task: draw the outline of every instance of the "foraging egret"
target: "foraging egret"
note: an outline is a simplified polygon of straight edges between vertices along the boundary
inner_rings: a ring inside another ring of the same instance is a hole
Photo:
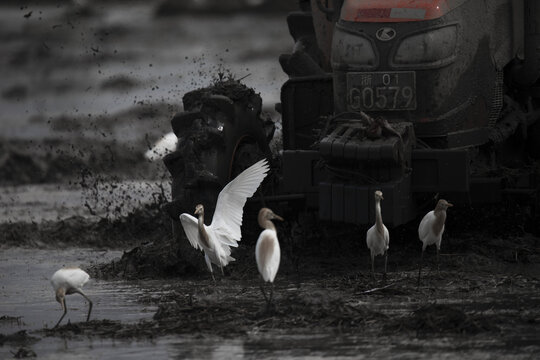
[[[87,273],[79,268],[62,268],[54,273],[51,279],[51,283],[56,295],[56,299],[61,305],[64,312],[55,326],[55,329],[60,323],[68,311],[65,300],[66,295],[77,293],[83,296],[89,303],[89,308],[86,321],[90,321],[89,320],[93,304],[91,300],[82,292],[82,288],[89,279],[90,277]]]
[[[173,132],[169,132],[158,140],[153,147],[145,152],[145,158],[151,161],[155,161],[163,158],[167,154],[176,150],[178,140],[176,136]]]
[[[252,196],[264,179],[269,168],[265,158],[245,170],[223,188],[219,194],[212,222],[208,227],[204,223],[204,207],[200,204],[196,206],[195,211],[196,218],[186,213],[180,214],[180,220],[189,241],[195,249],[201,249],[205,254],[205,260],[214,281],[215,281],[211,263],[219,266],[223,274],[223,267],[235,259],[230,256],[231,252],[230,247],[238,247],[237,242],[241,240],[241,228],[243,213],[243,208],[248,197]]]
[[[385,255],[385,260],[384,277],[386,277],[387,267],[387,260],[389,245],[389,234],[388,230],[384,224],[382,219],[381,208],[381,200],[383,200],[383,193],[378,190],[374,192],[375,204],[375,210],[376,220],[374,225],[367,231],[366,238],[366,242],[371,254],[372,270],[373,279],[375,278],[374,265],[374,259],[376,255]]]
[[[272,209],[263,208],[259,211],[258,218],[258,224],[264,229],[259,236],[256,245],[255,253],[258,270],[261,275],[264,282],[271,282],[270,294],[267,298],[263,285],[261,285],[261,290],[267,303],[267,307],[269,307],[272,301],[273,291],[273,282],[278,270],[280,262],[280,247],[275,226],[271,220],[277,219],[283,222],[283,218],[273,213]]]
[[[439,271],[439,255],[442,236],[445,228],[446,212],[448,208],[454,205],[443,199],[440,199],[437,203],[435,209],[427,213],[423,218],[419,226],[418,231],[420,241],[423,243],[419,267],[418,280],[417,284],[419,287],[420,281],[423,258],[425,249],[429,245],[435,244],[437,253],[437,267]]]

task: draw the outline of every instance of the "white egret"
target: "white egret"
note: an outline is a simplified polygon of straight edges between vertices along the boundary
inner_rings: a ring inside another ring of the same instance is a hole
[[[439,255],[442,236],[445,228],[446,212],[448,208],[454,205],[443,199],[440,199],[437,203],[435,209],[429,212],[425,215],[420,223],[418,230],[419,238],[423,244],[419,267],[418,280],[418,285],[420,284],[422,265],[425,248],[429,245],[435,244],[437,253],[437,267],[439,271]]]
[[[271,282],[270,294],[267,298],[263,285],[261,285],[261,290],[269,308],[272,301],[273,293],[273,283],[279,267],[280,261],[280,247],[275,226],[271,220],[277,219],[283,222],[283,218],[273,213],[272,209],[263,208],[259,211],[258,218],[258,224],[264,229],[259,236],[256,245],[255,253],[258,270],[264,282]]]
[[[241,237],[241,227],[243,215],[243,208],[247,199],[252,196],[266,176],[269,167],[265,158],[245,170],[223,188],[219,193],[212,222],[209,226],[204,224],[204,207],[200,204],[196,206],[195,211],[196,218],[186,213],[180,214],[180,220],[189,241],[195,249],[200,249],[204,252],[206,263],[215,282],[212,267],[212,263],[220,267],[223,274],[223,267],[235,259],[231,257],[231,247],[237,247]]]
[[[145,158],[151,161],[155,161],[161,159],[166,155],[176,150],[178,140],[176,136],[172,131],[162,137],[155,143],[153,147],[145,152]]]
[[[367,231],[366,238],[366,242],[371,254],[372,270],[373,279],[375,278],[374,263],[374,259],[376,255],[385,255],[385,260],[384,277],[386,277],[387,267],[387,260],[389,245],[389,234],[388,230],[384,224],[382,219],[381,206],[381,200],[383,200],[383,193],[378,190],[374,192],[375,204],[375,212],[376,220],[374,225]]]
[[[68,268],[70,267],[60,269],[54,273],[51,279],[51,283],[56,295],[56,300],[61,304],[63,311],[62,315],[55,326],[55,329],[60,323],[67,312],[67,308],[65,298],[66,295],[77,293],[83,296],[89,303],[89,308],[86,321],[89,321],[90,316],[93,304],[91,300],[82,292],[82,288],[89,279],[90,277],[87,273],[79,268]]]

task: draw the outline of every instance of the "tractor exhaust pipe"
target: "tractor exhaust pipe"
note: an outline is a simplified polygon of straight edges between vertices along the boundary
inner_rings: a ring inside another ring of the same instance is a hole
[[[528,87],[534,84],[540,76],[540,1],[536,0],[524,0],[524,61],[519,64],[515,65],[512,73],[513,79],[517,84]]]

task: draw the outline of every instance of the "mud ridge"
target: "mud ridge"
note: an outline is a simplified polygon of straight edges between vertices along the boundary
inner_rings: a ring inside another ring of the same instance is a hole
[[[46,247],[69,247],[122,248],[131,247],[135,244],[146,244],[156,242],[161,243],[170,238],[170,229],[169,218],[159,209],[159,205],[150,204],[135,210],[127,216],[116,218],[102,218],[98,220],[77,216],[57,221],[46,221],[39,223],[32,222],[0,223],[0,231],[3,235],[1,246]]]
[[[500,331],[499,327],[495,324],[497,316],[487,316],[479,314],[469,314],[454,306],[443,304],[428,304],[415,310],[409,315],[396,320],[392,325],[385,326],[385,330],[399,332],[404,330],[416,332],[416,336],[425,336],[446,333],[471,334],[477,334],[483,332],[496,332]]]

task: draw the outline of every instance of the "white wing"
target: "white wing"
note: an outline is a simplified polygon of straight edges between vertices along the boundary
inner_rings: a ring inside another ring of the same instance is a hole
[[[264,280],[267,281],[273,282],[279,268],[280,260],[280,248],[276,232],[267,228],[266,230],[262,231],[257,241],[255,251],[256,261],[259,272]]]
[[[204,250],[200,243],[198,231],[198,219],[186,213],[180,214],[180,220],[188,239],[190,243],[195,249],[199,249]]]
[[[225,186],[219,194],[212,222],[210,226],[219,241],[224,245],[236,247],[241,238],[241,229],[243,214],[243,208],[248,197],[251,197],[264,179],[269,169],[266,159],[263,159],[245,170]]]
[[[226,266],[231,261],[236,260],[231,256],[231,250],[228,244],[224,243],[223,239],[224,237],[219,235],[214,232],[212,228],[207,226],[206,229],[207,232],[211,241],[214,241],[213,245],[214,245],[213,249],[203,249],[213,263],[219,266]],[[235,247],[238,245],[234,242]]]
[[[84,271],[78,268],[62,268],[54,273],[51,279],[51,284],[56,291],[59,287],[70,288],[75,288],[79,289],[83,287],[85,283],[89,280],[90,276]]]
[[[389,248],[389,232],[386,226],[382,225],[384,226],[384,236],[385,246],[385,250],[386,252]]]
[[[145,152],[145,157],[149,160],[154,161],[158,160],[162,158],[169,153],[176,150],[177,142],[178,141],[176,135],[172,132],[165,134],[159,141],[158,140],[153,147]]]
[[[423,243],[425,239],[429,234],[430,228],[430,227],[434,219],[434,212],[433,210],[429,212],[423,217],[418,229],[419,238]]]
[[[214,240],[218,238],[210,227],[205,226],[207,233],[209,237],[209,241],[213,242],[214,246],[210,248],[201,243],[198,231],[198,219],[186,213],[180,214],[180,220],[190,243],[194,248],[203,250],[207,259],[218,266],[226,266],[229,262],[235,260],[231,256],[231,249],[227,246],[223,246]],[[208,269],[212,271],[210,264]]]

